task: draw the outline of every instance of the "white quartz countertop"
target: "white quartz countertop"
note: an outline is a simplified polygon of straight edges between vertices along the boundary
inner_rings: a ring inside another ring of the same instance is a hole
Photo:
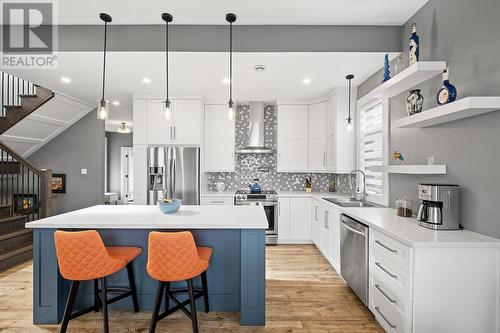
[[[173,214],[163,214],[157,206],[137,205],[99,205],[27,223],[26,228],[65,228],[98,229],[266,229],[269,225],[263,208],[256,206],[182,206],[179,211]]]
[[[349,207],[342,207],[321,199],[322,203],[333,206],[341,212],[365,224],[371,228],[386,234],[398,240],[411,247],[488,247],[486,246],[500,247],[500,240],[473,232],[467,230],[441,231],[432,230],[419,226],[415,217],[409,218],[398,217],[394,208],[375,208],[365,207],[361,208]],[[335,192],[315,192],[309,193],[298,191],[281,191],[277,194],[282,197],[310,197],[315,199],[330,198],[338,198],[347,197],[347,195]]]

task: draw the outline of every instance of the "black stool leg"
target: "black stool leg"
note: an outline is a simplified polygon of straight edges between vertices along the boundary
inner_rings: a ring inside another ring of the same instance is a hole
[[[166,282],[165,299],[165,311],[168,311],[169,309],[169,296],[170,286],[170,282]]]
[[[191,313],[191,317],[192,323],[193,333],[198,333],[198,326],[196,308],[196,302],[194,292],[193,280],[189,279],[188,281],[187,279],[188,287],[188,291],[190,303]]]
[[[78,281],[72,281],[71,283],[70,290],[65,309],[62,324],[60,330],[61,333],[65,333],[72,313],[73,305],[74,305],[80,282]]]
[[[139,310],[137,295],[135,281],[133,269],[132,262],[131,262],[126,265],[128,275],[130,288],[132,295],[133,304],[134,308],[134,312],[137,313]]]
[[[208,295],[207,280],[206,271],[205,271],[201,274],[201,278],[203,293],[204,307],[205,313],[208,313],[209,311],[209,302]]]
[[[100,307],[99,297],[98,292],[99,294],[98,287],[98,279],[94,279],[94,307],[95,307],[94,311],[97,312],[99,311]]]
[[[155,331],[158,320],[158,316],[160,309],[162,301],[163,291],[165,288],[165,282],[159,282],[156,297],[155,304],[153,310],[149,333],[154,333]]]
[[[102,303],[103,321],[104,329],[104,333],[109,333],[108,312],[107,298],[107,294],[106,277],[102,277],[104,278],[101,278],[101,285]]]

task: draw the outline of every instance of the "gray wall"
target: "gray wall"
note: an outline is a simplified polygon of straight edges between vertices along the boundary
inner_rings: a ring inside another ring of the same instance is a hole
[[[54,173],[66,173],[66,193],[58,194],[53,194],[53,211],[54,215],[98,204],[103,204],[104,182],[104,122],[95,118],[95,112],[92,111],[87,115],[28,158],[36,167],[52,169]],[[89,171],[87,175],[81,175],[81,168],[85,168]]]
[[[107,187],[108,191],[118,193],[120,193],[120,180],[121,158],[121,147],[133,147],[133,134],[131,133],[124,134],[115,132],[106,132],[106,136],[108,141],[108,151],[107,155],[108,159],[107,164],[108,173],[107,182],[108,182]]]
[[[391,150],[400,150],[410,163],[424,163],[426,156],[435,155],[435,164],[448,164],[448,172],[446,176],[422,176],[390,175],[390,202],[393,206],[396,198],[403,194],[409,195],[417,205],[416,184],[422,182],[454,183],[461,185],[461,213],[462,223],[466,229],[500,238],[500,175],[500,112],[494,112],[484,115],[448,123],[425,129],[392,129],[390,138],[391,142]],[[450,81],[457,87],[459,98],[470,96],[498,96],[500,92],[500,67],[499,63],[500,45],[498,34],[500,30],[500,0],[431,0],[408,21],[403,28],[403,44],[406,50],[412,22],[417,22],[421,43],[421,60],[445,60],[450,68],[451,75]],[[424,110],[436,106],[435,98],[442,81],[439,76],[419,86],[425,98]],[[390,100],[390,111],[392,120],[405,116],[404,101],[406,94],[402,94]],[[378,85],[382,77],[381,71],[358,87],[358,97],[362,96]],[[407,59],[407,52],[402,56]]]

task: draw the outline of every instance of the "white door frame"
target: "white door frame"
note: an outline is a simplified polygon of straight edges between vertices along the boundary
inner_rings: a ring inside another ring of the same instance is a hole
[[[130,153],[133,153],[133,147],[121,147],[120,150],[120,204],[128,204],[129,186],[128,182],[129,176],[129,169],[130,161],[128,161]],[[133,182],[133,177],[132,180]],[[133,191],[132,194],[133,196]]]

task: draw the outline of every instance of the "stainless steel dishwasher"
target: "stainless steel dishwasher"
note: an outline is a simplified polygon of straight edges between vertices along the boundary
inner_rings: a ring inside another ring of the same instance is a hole
[[[350,217],[341,213],[340,220],[341,270],[341,275],[343,278],[364,304],[368,307],[368,252],[369,246],[368,241],[369,227]]]

